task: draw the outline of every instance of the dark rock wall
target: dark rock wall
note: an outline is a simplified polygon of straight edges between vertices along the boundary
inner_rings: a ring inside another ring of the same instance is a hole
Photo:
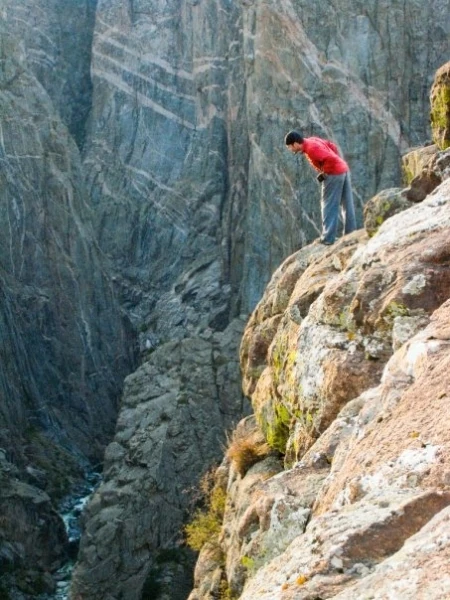
[[[0,99],[2,120],[1,124],[0,219],[3,228],[0,243],[2,309],[2,393],[0,404],[5,421],[0,434],[8,449],[17,453],[17,441],[11,433],[24,427],[42,427],[51,435],[87,456],[100,460],[105,442],[113,431],[123,378],[132,366],[132,347],[130,329],[120,311],[108,273],[107,263],[98,247],[92,227],[91,211],[87,203],[78,149],[44,89],[29,70],[22,44],[13,36],[3,33],[1,43]]]
[[[26,51],[27,66],[50,96],[56,113],[64,122],[78,145],[82,147],[84,142],[86,121],[92,104],[92,85],[90,76],[92,41],[97,0],[78,0],[74,2],[55,0],[22,0],[18,2],[3,0],[0,7],[3,11],[3,17],[8,33],[21,41]]]

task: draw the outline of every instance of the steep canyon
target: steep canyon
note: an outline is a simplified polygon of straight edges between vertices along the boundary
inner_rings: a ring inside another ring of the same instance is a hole
[[[39,589],[52,589],[49,575],[65,557],[64,536],[53,505],[89,465],[104,461],[104,481],[90,503],[72,593],[74,599],[139,599],[148,577],[166,564],[175,600],[188,595],[192,556],[174,562],[167,552],[178,547],[182,528],[202,472],[221,460],[227,433],[251,409],[241,389],[238,349],[248,316],[258,303],[273,272],[285,258],[317,236],[319,219],[317,184],[306,166],[284,152],[282,135],[291,128],[335,139],[350,162],[360,225],[364,204],[379,191],[401,184],[401,155],[410,147],[429,141],[429,90],[436,70],[448,59],[450,23],[445,0],[317,3],[306,0],[20,0],[0,0],[0,282],[1,288],[0,505],[7,522],[0,521],[0,567],[13,599],[32,597]],[[26,541],[36,535],[51,552]],[[36,524],[35,505],[44,516],[41,530]],[[10,510],[12,498],[23,510]]]

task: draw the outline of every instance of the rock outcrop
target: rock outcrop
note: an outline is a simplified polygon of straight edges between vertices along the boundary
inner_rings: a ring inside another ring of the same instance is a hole
[[[246,327],[240,349],[244,391],[252,400],[255,421],[270,446],[284,455],[285,470],[279,472],[273,457],[262,457],[246,471],[240,468],[239,447],[228,453],[220,469],[228,475],[227,496],[221,531],[202,547],[195,573],[195,586],[188,600],[205,600],[210,597],[271,600],[356,599],[448,598],[450,591],[448,574],[450,478],[447,466],[450,447],[446,407],[449,398],[450,332],[450,271],[448,238],[450,231],[450,176],[443,168],[438,182],[420,205],[404,199],[402,189],[390,189],[378,194],[366,205],[366,231],[347,235],[330,249],[314,243],[291,256],[277,269]],[[418,151],[405,160],[423,175],[422,152]],[[425,164],[436,157],[436,148],[428,148]],[[238,425],[241,439],[246,432],[246,421]]]
[[[445,151],[450,145],[450,114],[449,110],[450,102],[450,62],[448,62],[437,71],[430,94],[430,101],[432,106],[431,117],[431,122],[433,134],[433,138],[440,149]]]
[[[41,490],[20,480],[20,472],[15,466],[7,461],[2,451],[0,457],[0,572],[2,576],[0,584],[0,594],[3,599],[15,598],[10,592],[16,588],[20,590],[18,598],[32,597],[55,591],[55,585],[50,573],[60,567],[67,556],[68,543],[65,528],[62,520],[56,512],[48,495]]]
[[[450,179],[445,180],[427,199],[386,220],[371,239],[360,233],[351,234],[329,249],[313,245],[298,251],[278,269],[249,322],[243,338],[241,358],[246,389],[252,400],[256,418],[269,443],[285,453],[285,470],[278,473],[266,458],[249,469],[242,477],[228,459],[221,468],[229,469],[228,494],[222,530],[212,562],[210,546],[201,551],[196,585],[189,600],[202,600],[220,592],[242,600],[311,600],[315,598],[363,599],[368,589],[375,598],[412,598],[447,598],[449,593],[447,569],[449,526],[450,482],[447,465],[450,450],[446,412],[449,386],[450,336],[448,324],[450,313],[450,277],[448,243],[450,228]]]
[[[187,510],[192,507],[192,487],[199,478],[199,465],[219,464],[223,454],[225,435],[247,410],[243,402],[238,374],[237,338],[241,338],[244,322],[236,320],[222,333],[211,334],[209,338],[187,338],[180,342],[174,341],[158,347],[138,370],[126,379],[122,407],[114,440],[106,449],[104,481],[90,503],[85,515],[86,525],[72,587],[72,598],[114,598],[118,594],[125,599],[136,598],[138,593],[156,573],[160,576],[166,561],[157,549],[178,548],[183,539],[181,533]],[[192,559],[181,569],[185,585],[191,581]],[[183,557],[178,550],[178,560]]]
[[[288,457],[296,459],[306,451],[316,436],[328,427],[344,404],[378,381],[381,370],[391,354],[397,331],[401,325],[417,326],[447,299],[450,288],[450,274],[447,263],[448,214],[446,208],[439,210],[430,200],[389,219],[391,227],[383,235],[384,227],[363,247],[360,233],[350,235],[327,251],[320,246],[311,246],[309,250],[301,250],[280,267],[247,328],[242,348],[243,374],[247,392],[251,394],[254,409],[268,440],[282,449],[288,438]],[[260,337],[265,339],[268,361],[267,367],[262,361]],[[293,272],[298,280],[291,292],[289,287],[293,282]],[[289,425],[292,420],[296,422],[296,431],[291,430]],[[273,328],[274,319],[278,321],[277,328]]]

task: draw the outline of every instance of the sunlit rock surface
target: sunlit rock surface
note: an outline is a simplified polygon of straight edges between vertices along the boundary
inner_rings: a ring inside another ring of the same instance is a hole
[[[257,599],[370,598],[412,598],[447,598],[448,590],[447,562],[449,529],[450,480],[447,467],[450,448],[446,415],[449,385],[450,337],[450,278],[447,241],[450,229],[450,181],[445,181],[424,201],[388,219],[371,239],[352,234],[333,247],[334,252],[310,246],[292,256],[276,273],[245,331],[241,352],[244,380],[254,405],[256,417],[269,442],[285,443],[287,469],[278,475],[268,472],[258,481],[255,474],[264,472],[264,462],[258,463],[242,478],[231,467],[223,531],[218,543],[226,558],[215,561],[230,592],[244,600]],[[204,600],[214,583],[211,569],[202,581],[197,581],[191,600]],[[313,301],[294,312],[297,320],[289,319],[300,289]],[[331,274],[331,254],[340,259],[340,269]],[[348,259],[341,259],[345,244],[354,251]],[[318,273],[329,272],[318,291]],[[270,439],[276,425],[283,435]],[[234,489],[247,490],[245,498],[237,495]],[[306,406],[312,419],[302,417]],[[310,340],[307,352],[303,339]]]

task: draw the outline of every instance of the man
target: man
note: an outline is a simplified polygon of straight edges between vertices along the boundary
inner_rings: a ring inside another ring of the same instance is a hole
[[[350,233],[356,229],[356,222],[351,185],[349,166],[340,156],[336,145],[330,141],[316,137],[304,138],[298,131],[291,131],[285,135],[285,145],[293,154],[304,153],[310,163],[319,173],[317,178],[321,185],[322,234],[318,241],[323,244],[330,245],[334,243],[336,239],[340,207],[342,211],[344,223],[344,233]]]

